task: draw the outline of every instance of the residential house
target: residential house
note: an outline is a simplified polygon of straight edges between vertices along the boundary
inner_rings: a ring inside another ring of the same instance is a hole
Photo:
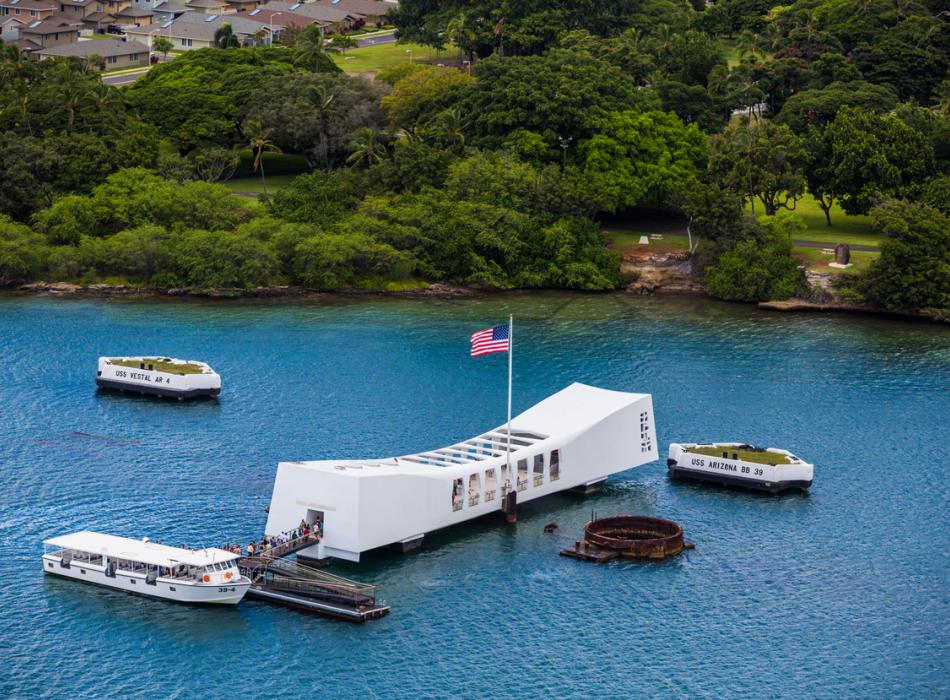
[[[59,0],[0,0],[0,17],[13,17],[21,20],[24,24],[51,17],[59,11],[60,5]]]
[[[37,50],[71,43],[78,42],[79,34],[83,27],[81,22],[59,16],[55,16],[44,20],[38,20],[24,27],[19,30],[19,40],[15,43],[25,50],[29,50],[29,44],[20,45],[20,41],[35,45]]]
[[[232,11],[225,0],[185,0],[185,5],[190,11],[207,15],[221,15]]]
[[[185,5],[169,1],[155,0],[153,11],[153,23],[164,23],[175,19],[190,11]],[[143,7],[145,6],[143,1]]]
[[[115,24],[123,27],[134,26],[149,26],[154,20],[154,11],[150,9],[136,7],[133,5],[122,10],[116,13],[115,18]]]
[[[35,53],[40,59],[56,57],[75,57],[87,59],[94,55],[103,58],[105,70],[148,65],[150,53],[148,46],[136,41],[127,41],[120,39],[104,39],[83,41],[59,46],[39,49]]]
[[[229,12],[240,13],[247,13],[262,5],[266,0],[226,0]]]
[[[176,19],[146,27],[130,27],[124,31],[129,38],[141,41],[151,48],[153,38],[160,35],[169,39],[177,50],[191,50],[212,47],[214,43],[214,34],[224,24],[229,24],[234,34],[243,45],[252,45],[259,41],[265,43],[269,42],[270,29],[267,24],[249,19],[241,15],[205,15],[189,12]],[[276,25],[274,29],[275,37],[279,36],[280,31]]]
[[[325,33],[332,31],[332,23],[320,21],[304,15],[288,11],[277,11],[265,8],[257,8],[245,14],[249,18],[267,24],[275,29],[275,32],[292,26],[301,29],[311,25],[316,25]]]
[[[300,2],[290,2],[283,0],[275,0],[262,6],[262,9],[277,11],[289,11],[304,15],[329,24],[331,33],[338,33],[352,29],[362,20],[361,16],[353,14],[326,4],[311,2],[304,3]]]
[[[97,32],[103,31],[111,24],[115,24],[117,13],[131,6],[133,0],[60,0],[60,12],[64,16],[82,21],[84,28]]]
[[[390,23],[389,14],[398,7],[397,3],[380,0],[313,0],[314,4],[331,7],[360,17],[366,25],[379,26]]]

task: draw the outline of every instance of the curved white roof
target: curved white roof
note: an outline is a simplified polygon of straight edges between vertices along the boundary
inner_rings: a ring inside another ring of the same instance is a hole
[[[512,419],[510,448],[512,459],[517,459],[518,452],[550,438],[564,438],[585,430],[616,412],[644,398],[649,398],[649,394],[639,394],[603,389],[575,382],[562,390],[548,397]],[[413,454],[381,459],[298,461],[290,463],[320,470],[332,469],[353,477],[370,476],[389,466],[388,472],[414,473],[436,467],[450,467],[494,460],[501,464],[508,449],[507,424],[467,440],[444,447]]]
[[[216,548],[209,548],[198,550],[183,549],[160,544],[89,531],[81,531],[45,540],[44,544],[49,546],[75,550],[135,561],[158,566],[173,567],[181,564],[195,566],[202,566],[238,559],[239,555]]]

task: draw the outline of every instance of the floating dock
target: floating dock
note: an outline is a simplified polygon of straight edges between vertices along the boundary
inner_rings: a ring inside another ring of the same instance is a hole
[[[284,558],[263,556],[259,557],[243,557],[238,563],[242,574],[253,582],[247,592],[247,597],[271,603],[300,609],[357,623],[383,617],[390,612],[390,606],[377,600],[376,586],[357,582]]]

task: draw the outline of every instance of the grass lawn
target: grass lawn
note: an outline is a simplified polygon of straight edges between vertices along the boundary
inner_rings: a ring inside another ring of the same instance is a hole
[[[861,251],[852,251],[850,261],[853,266],[845,270],[829,267],[829,263],[834,262],[834,255],[823,253],[821,249],[814,248],[797,247],[793,249],[792,255],[806,265],[809,270],[815,272],[829,272],[835,274],[856,274],[865,271],[880,254],[875,252]]]
[[[722,458],[724,452],[728,452],[730,460],[735,452],[739,459],[745,461],[760,464],[789,464],[790,462],[786,455],[762,451],[740,450],[733,447],[721,447],[711,446],[709,447],[694,447],[687,450],[688,452],[700,454],[712,457],[717,457]]]
[[[831,212],[832,227],[827,226],[824,214],[817,202],[810,194],[806,194],[797,204],[794,213],[800,217],[807,227],[807,231],[803,236],[803,240],[834,244],[839,242],[854,245],[878,245],[882,237],[874,231],[871,225],[870,217],[861,215],[853,216],[846,215],[837,204],[833,205]],[[763,209],[757,200],[756,213],[761,214]],[[747,211],[752,209],[747,204]]]
[[[389,43],[351,49],[344,53],[332,52],[332,59],[345,71],[351,73],[363,73],[370,72],[374,73],[397,64],[411,60],[429,62],[454,56],[456,52],[450,48],[440,51],[423,45],[411,43]]]
[[[169,362],[156,358],[144,358],[143,362],[147,366],[152,363],[154,370],[164,372],[175,374],[200,374],[204,372],[204,368],[200,365],[188,363],[177,363]],[[113,359],[109,361],[113,365],[138,369],[140,368],[140,361],[134,360],[127,360]]]
[[[250,193],[259,194],[263,192],[264,188],[260,176],[256,175],[251,177],[233,178],[230,180],[220,183],[226,187],[232,192],[237,193]],[[296,175],[275,175],[266,177],[267,190],[270,195],[288,184]]]
[[[686,236],[666,235],[660,240],[651,240],[648,246],[640,245],[639,240],[642,235],[651,236],[649,232],[639,232],[634,230],[603,228],[602,232],[610,248],[623,252],[629,249],[649,250],[654,253],[662,253],[688,250],[688,240]]]

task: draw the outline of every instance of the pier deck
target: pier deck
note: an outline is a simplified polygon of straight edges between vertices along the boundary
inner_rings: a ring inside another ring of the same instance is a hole
[[[241,573],[251,579],[252,584],[247,593],[248,597],[359,623],[387,615],[391,609],[388,605],[377,600],[375,586],[357,582],[280,557],[263,556],[259,557],[243,557],[238,563]]]

